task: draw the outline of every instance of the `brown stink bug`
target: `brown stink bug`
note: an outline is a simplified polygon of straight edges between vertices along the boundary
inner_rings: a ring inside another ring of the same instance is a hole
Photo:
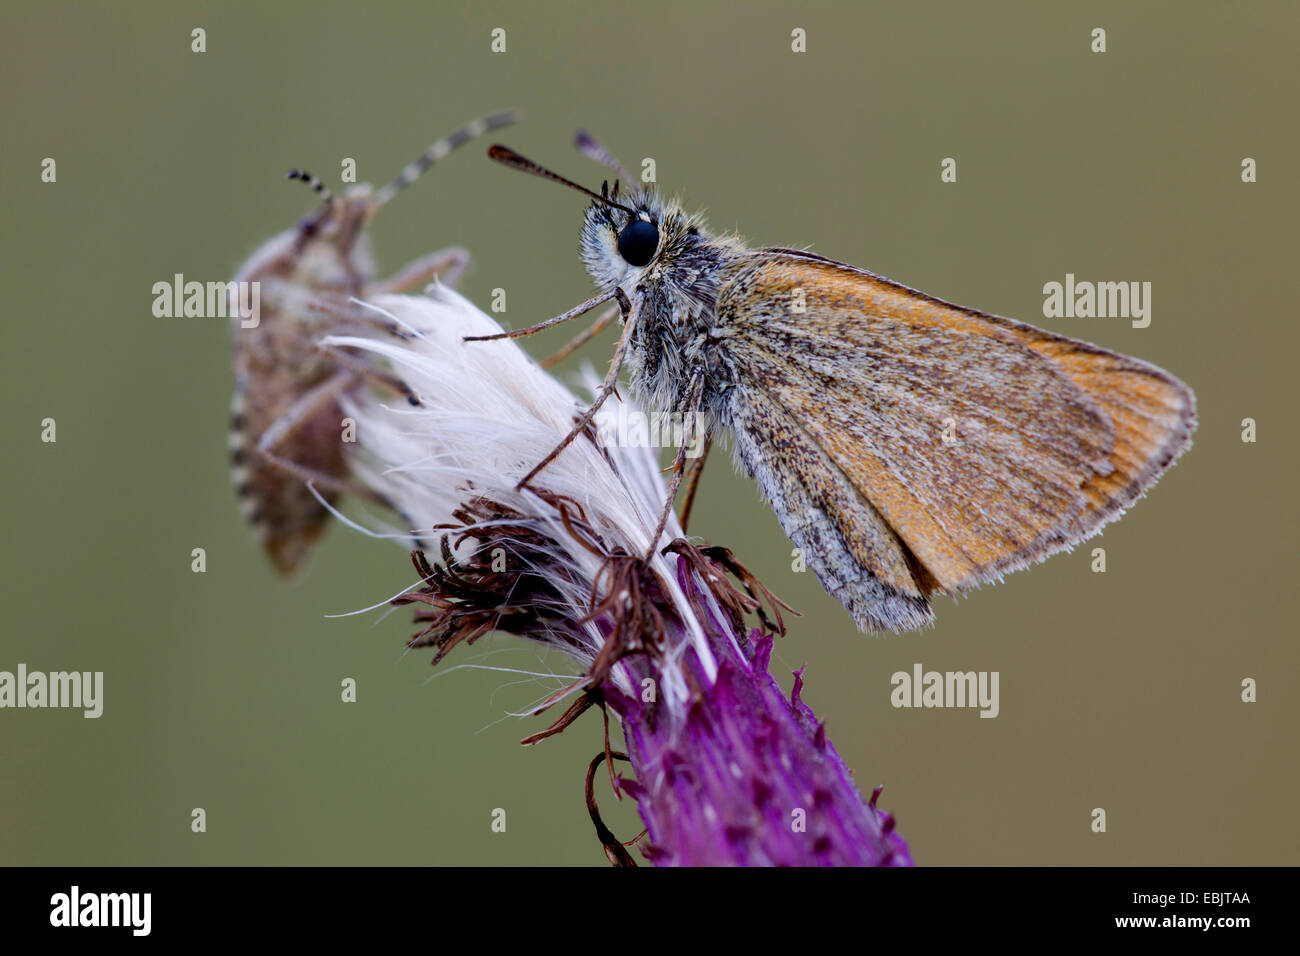
[[[416,259],[388,279],[377,280],[365,226],[386,202],[455,148],[488,131],[515,122],[514,112],[503,112],[473,121],[433,144],[388,185],[378,190],[357,183],[336,197],[308,172],[290,171],[289,178],[306,180],[321,198],[321,206],[299,224],[264,243],[239,270],[230,289],[234,334],[234,385],[229,446],[233,478],[245,516],[255,528],[270,559],[280,573],[288,575],[298,568],[327,523],[330,505],[344,492],[375,500],[375,495],[349,482],[341,396],[367,384],[390,389],[415,401],[398,382],[367,360],[346,351],[323,349],[316,344],[323,335],[379,325],[401,334],[356,302],[377,294],[407,291],[436,279],[454,285],[468,263],[468,253],[454,246]],[[257,284],[257,314],[241,313],[234,299],[243,283]]]

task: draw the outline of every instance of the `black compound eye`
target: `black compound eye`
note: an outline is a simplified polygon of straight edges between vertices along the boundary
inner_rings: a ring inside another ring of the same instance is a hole
[[[618,237],[618,251],[622,258],[631,265],[640,267],[648,264],[655,254],[659,243],[659,231],[653,223],[639,219],[630,223],[621,230]]]

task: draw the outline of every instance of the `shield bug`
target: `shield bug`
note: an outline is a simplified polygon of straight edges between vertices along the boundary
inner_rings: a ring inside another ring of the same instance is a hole
[[[401,334],[357,302],[372,295],[410,290],[436,279],[454,285],[468,263],[468,254],[460,248],[443,249],[415,260],[387,279],[377,279],[366,228],[379,209],[453,149],[489,131],[515,122],[514,112],[502,112],[473,121],[434,143],[384,188],[355,184],[336,196],[311,174],[295,169],[287,176],[307,182],[320,198],[320,206],[297,225],[267,241],[240,268],[231,287],[235,378],[229,444],[233,479],[244,514],[255,529],[274,567],[287,576],[299,567],[326,525],[330,505],[344,492],[375,500],[375,495],[349,482],[341,398],[352,390],[368,386],[390,389],[415,401],[398,382],[369,361],[346,351],[321,349],[316,343],[324,334],[377,325]],[[258,314],[240,313],[234,298],[244,283],[257,283]]]

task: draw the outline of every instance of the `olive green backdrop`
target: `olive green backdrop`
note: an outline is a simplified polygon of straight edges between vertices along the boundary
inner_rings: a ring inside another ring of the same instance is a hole
[[[570,149],[573,128],[589,127],[630,163],[653,156],[661,185],[759,245],[805,245],[950,300],[1042,325],[1162,364],[1197,389],[1201,423],[1193,450],[1129,515],[1088,546],[937,609],[937,629],[907,636],[864,637],[810,575],[791,572],[790,547],[751,486],[719,458],[705,479],[694,531],[735,551],[803,615],[776,648],[779,680],[806,661],[809,700],[865,789],[880,783],[919,864],[1276,864],[1296,861],[1296,305],[1297,9],[1290,3],[1047,4],[614,4],[150,3],[9,3],[0,37],[3,125],[3,572],[0,576],[0,669],[104,670],[105,713],[96,721],[68,711],[0,710],[0,863],[211,863],[602,864],[581,798],[583,768],[601,740],[596,716],[532,750],[516,746],[544,720],[505,718],[544,690],[511,673],[450,669],[465,662],[538,670],[535,653],[502,637],[453,654],[433,680],[427,653],[404,654],[410,612],[325,618],[382,601],[411,579],[404,551],[335,526],[300,579],[276,580],[237,513],[225,457],[230,331],[221,319],[154,319],[151,285],[178,272],[198,281],[227,279],[256,244],[312,208],[307,191],[282,175],[301,164],[337,184],[342,157],[356,158],[361,180],[385,182],[432,139],[478,114],[514,105],[526,121],[496,137],[594,186],[603,172]],[[502,286],[516,326],[561,312],[592,293],[575,253],[580,198],[487,162],[482,143],[455,155],[382,213],[373,234],[385,270],[452,242],[476,255],[463,289],[482,306]],[[939,670],[999,670],[1002,714],[891,708],[889,674],[917,663]],[[1042,286],[1070,272],[1082,279],[1153,282],[1153,324],[1140,331],[1117,319],[1044,319]],[[602,794],[618,833],[636,833],[635,808]],[[1242,157],[1258,160],[1258,183],[1241,183]],[[1107,574],[1089,571],[1094,546],[1107,549]],[[344,677],[358,681],[358,703],[339,702]],[[57,419],[57,444],[40,442],[42,418]],[[1092,28],[1106,28],[1108,52],[1090,53]],[[40,182],[42,158],[57,159],[57,183]],[[943,158],[957,159],[958,182],[940,183]],[[489,51],[492,28],[506,29],[507,53]],[[1090,832],[1094,807],[1108,811],[1108,832]],[[192,808],[206,809],[207,833],[191,833]],[[1239,700],[1246,677],[1258,680],[1258,703]],[[790,52],[793,28],[807,30],[807,53]],[[1258,421],[1258,443],[1240,441],[1245,417]],[[194,547],[207,549],[207,573],[190,571]],[[207,53],[190,52],[193,28],[206,29]],[[606,338],[585,356],[601,366],[613,342]],[[490,831],[493,809],[507,810],[507,832]]]

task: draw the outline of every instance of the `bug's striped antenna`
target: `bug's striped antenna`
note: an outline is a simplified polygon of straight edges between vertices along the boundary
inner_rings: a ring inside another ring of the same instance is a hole
[[[612,152],[585,130],[579,129],[574,133],[574,147],[585,156],[613,170],[629,186],[633,187],[637,186],[637,182],[615,156]],[[617,183],[615,183],[615,194],[617,194]]]
[[[428,169],[458,147],[491,130],[514,124],[519,119],[515,110],[506,110],[474,120],[435,142],[415,160],[406,166],[396,178],[377,192],[373,201],[376,208],[391,200],[395,195],[413,183]]]
[[[334,197],[331,191],[314,175],[304,170],[293,169],[288,172],[286,178],[293,180],[300,180],[308,183],[314,192],[320,196],[325,207],[329,207],[333,201]]]

